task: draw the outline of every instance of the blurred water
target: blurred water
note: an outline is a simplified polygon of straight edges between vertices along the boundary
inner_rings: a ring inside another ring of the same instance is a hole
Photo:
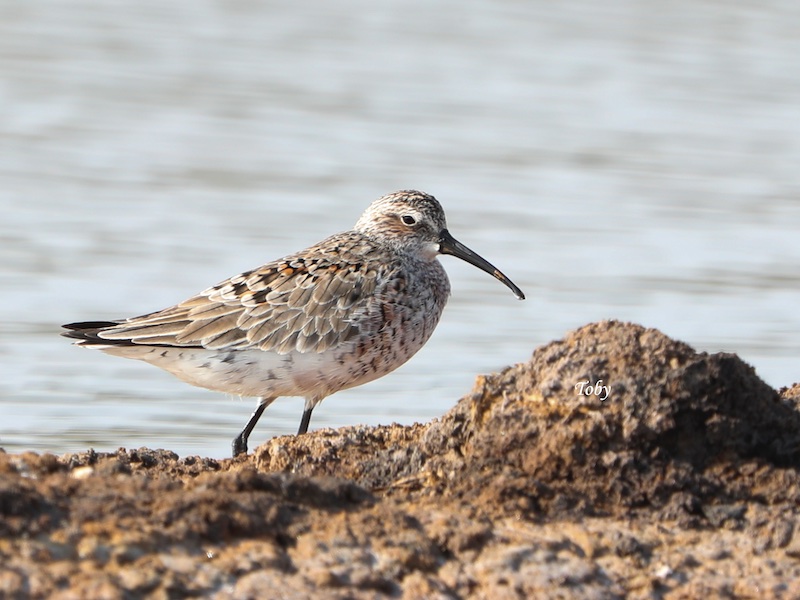
[[[485,274],[445,256],[455,293],[434,338],[411,362],[383,380],[330,397],[315,412],[312,427],[421,421],[441,415],[471,388],[474,375],[527,359],[533,349],[588,321],[611,317],[644,323],[707,351],[737,351],[774,387],[798,381],[800,265],[800,5],[786,0],[759,2],[522,2],[518,1],[267,3],[196,0],[121,2],[5,0],[0,7],[0,445],[8,450],[65,451],[147,446],[222,457],[255,404],[190,387],[147,365],[74,348],[56,333],[61,322],[124,317],[165,307],[233,274],[306,246],[337,230],[348,229],[371,200],[394,189],[419,188],[435,194],[445,206],[454,235],[503,269],[529,296],[523,303]],[[296,431],[303,400],[283,398],[269,408],[252,438],[253,446],[273,435]]]

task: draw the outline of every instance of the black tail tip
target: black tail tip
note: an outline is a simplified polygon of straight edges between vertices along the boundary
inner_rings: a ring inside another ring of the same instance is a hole
[[[113,321],[90,321],[88,322],[76,322],[62,325],[62,328],[74,331],[99,330],[117,325],[120,323]]]
[[[68,338],[81,340],[89,342],[101,342],[98,333],[104,329],[118,325],[118,322],[108,321],[90,321],[88,322],[78,322],[61,325],[66,331],[62,331],[61,335]]]

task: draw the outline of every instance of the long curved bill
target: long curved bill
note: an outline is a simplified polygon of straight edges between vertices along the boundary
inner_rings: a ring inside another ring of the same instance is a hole
[[[446,228],[440,232],[439,247],[440,254],[449,254],[457,257],[488,273],[506,285],[514,293],[517,298],[521,300],[525,299],[524,293],[508,278],[497,268],[454,238]]]

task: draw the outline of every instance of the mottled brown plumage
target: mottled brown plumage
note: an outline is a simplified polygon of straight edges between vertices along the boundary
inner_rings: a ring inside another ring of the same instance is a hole
[[[299,433],[305,432],[314,406],[331,393],[370,381],[399,367],[423,346],[434,330],[450,291],[448,279],[436,256],[450,252],[492,274],[523,299],[522,292],[494,267],[452,238],[447,230],[443,210],[434,197],[417,191],[400,191],[373,202],[351,231],[336,234],[305,250],[235,276],[172,307],[153,313],[114,322],[69,323],[65,335],[79,340],[78,345],[98,348],[108,353],[148,361],[193,384],[220,391],[261,397],[260,403],[244,430],[234,441],[234,455],[246,452],[248,437],[265,407],[280,395],[303,395],[307,401]]]
[[[379,253],[369,248],[362,234],[347,232],[332,236],[316,246],[224,281],[169,309],[126,320],[103,330],[100,339],[126,341],[136,344],[215,349],[258,349],[283,355],[294,351],[319,353],[342,344],[360,334],[373,333],[381,326],[377,298],[401,278],[397,266],[383,262]]]

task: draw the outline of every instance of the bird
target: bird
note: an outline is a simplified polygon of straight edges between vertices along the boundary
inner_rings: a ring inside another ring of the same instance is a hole
[[[121,320],[76,322],[63,325],[63,336],[78,340],[75,345],[150,363],[193,385],[225,393],[258,398],[258,404],[243,429],[232,441],[232,456],[247,454],[249,437],[265,409],[280,396],[299,396],[306,399],[297,435],[306,434],[314,408],[328,395],[381,378],[409,360],[429,339],[439,321],[452,288],[438,255],[453,255],[486,272],[505,284],[521,301],[525,294],[497,268],[454,238],[448,231],[444,210],[434,195],[414,190],[400,190],[373,201],[350,230],[333,235],[308,248],[231,277],[175,305],[159,311]]]

